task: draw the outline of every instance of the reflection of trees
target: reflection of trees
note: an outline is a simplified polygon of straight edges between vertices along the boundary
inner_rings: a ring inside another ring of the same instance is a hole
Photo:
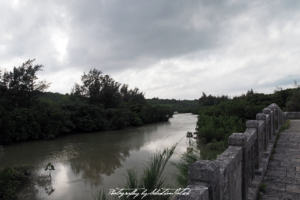
[[[117,131],[113,131],[93,133],[82,133],[63,136],[50,141],[34,141],[12,145],[7,147],[7,158],[5,162],[11,161],[15,164],[30,163],[42,166],[44,173],[44,167],[49,161],[58,167],[61,162],[65,167],[62,173],[66,173],[68,184],[70,184],[70,191],[75,193],[68,195],[73,196],[79,192],[75,191],[82,184],[86,184],[87,187],[100,188],[106,179],[105,175],[110,176],[115,173],[114,178],[119,176],[121,169],[129,163],[124,163],[131,156],[133,151],[137,151],[149,143],[159,141],[163,138],[170,139],[174,133],[178,132],[186,133],[188,127],[195,127],[196,117],[191,118],[183,115],[179,115],[174,117],[175,122],[162,122],[150,124],[132,128],[127,128]],[[27,196],[30,192],[23,192],[27,199],[39,199],[45,195],[45,190],[40,182],[39,191],[35,190],[34,185],[32,185],[33,195]],[[63,191],[58,188],[51,196],[55,195]],[[115,180],[110,180],[106,184],[113,184]],[[141,159],[147,161],[148,154]],[[59,182],[60,175],[55,180]],[[76,187],[74,182],[80,182]],[[121,182],[122,176],[120,182],[116,182],[116,185]],[[57,168],[56,174],[60,168]],[[38,170],[42,169],[39,166]],[[70,168],[66,167],[67,164]],[[36,196],[37,198],[31,197]]]
[[[73,143],[79,143],[83,144],[75,151],[79,154],[70,160],[70,165],[73,172],[76,176],[81,176],[82,179],[88,180],[88,182],[94,186],[99,186],[102,181],[101,175],[104,174],[108,176],[114,173],[115,169],[122,167],[122,162],[125,162],[130,155],[130,150],[138,150],[148,142],[153,141],[157,139],[161,139],[160,132],[157,132],[158,126],[169,126],[171,122],[163,122],[165,123],[152,124],[134,128],[129,128],[119,131],[114,131],[102,132],[90,134],[84,134],[78,135]]]
[[[94,186],[99,186],[102,181],[102,175],[110,176],[114,173],[116,169],[121,168],[123,164],[130,155],[130,151],[137,151],[147,143],[160,140],[165,133],[182,128],[179,125],[174,128],[170,122],[160,122],[131,128],[126,128],[122,130],[93,133],[83,133],[63,136],[51,141],[36,141],[15,145],[8,151],[4,165],[11,161],[15,164],[29,163],[44,167],[49,162],[53,163],[55,167],[56,163],[64,163],[69,164],[72,171],[77,177],[77,178],[86,181]]]
[[[126,152],[126,154],[116,152],[114,153],[110,153],[105,156],[109,156],[109,159],[105,158],[103,152],[98,156],[97,155],[97,154],[92,152],[97,152],[101,151],[101,148],[97,148],[86,152],[83,154],[71,160],[70,165],[71,168],[74,174],[78,176],[80,175],[82,179],[87,180],[91,185],[98,186],[102,183],[102,179],[101,175],[104,174],[110,176],[117,168],[122,167],[122,166],[121,162],[126,160],[126,157],[129,157],[129,152]]]
[[[18,199],[25,199],[36,200],[40,200],[41,198],[36,187],[37,186],[43,190],[45,190],[45,192],[47,195],[51,195],[55,190],[52,180],[49,175],[35,173],[33,169],[32,172],[29,178],[25,183],[23,188],[21,190],[18,195]]]

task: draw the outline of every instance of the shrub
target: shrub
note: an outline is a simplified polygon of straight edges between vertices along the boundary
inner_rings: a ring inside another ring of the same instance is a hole
[[[204,138],[206,143],[207,142],[211,142],[214,138],[216,141],[226,140],[226,142],[229,136],[229,135],[235,132],[239,132],[244,131],[245,127],[244,123],[242,123],[242,120],[236,116],[230,116],[222,115],[218,116],[218,117],[214,115],[212,116],[202,114],[198,116],[197,126],[196,129],[199,135],[199,138]]]
[[[0,199],[7,200],[12,200],[17,199],[17,193],[21,188],[24,184],[25,180],[28,179],[29,175],[27,175],[26,171],[33,167],[32,166],[24,165],[19,165],[21,166],[17,166],[11,167],[12,166],[6,167],[0,170]]]
[[[291,99],[289,99],[291,100],[287,102],[286,106],[286,110],[288,111],[292,111],[296,112],[300,111],[300,91],[298,90],[296,91],[295,91]]]

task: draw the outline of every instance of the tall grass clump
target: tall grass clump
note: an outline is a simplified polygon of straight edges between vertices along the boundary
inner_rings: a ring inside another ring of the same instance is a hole
[[[136,168],[128,169],[126,175],[126,181],[124,185],[119,187],[121,188],[139,189],[135,193],[141,193],[147,189],[146,193],[152,193],[155,189],[170,188],[165,182],[166,180],[162,175],[166,165],[173,154],[178,143],[176,144],[169,149],[169,148],[164,149],[162,152],[158,152],[153,155],[145,165],[142,174],[139,174]],[[142,200],[140,199],[147,200],[166,200],[171,197],[167,195],[148,195],[143,197],[143,195],[136,196],[127,196],[125,195],[119,198],[116,195],[111,197],[116,198],[123,200]],[[95,200],[109,200],[110,196],[106,195],[101,189],[96,196],[93,196]],[[146,189],[140,189],[144,187]],[[130,190],[126,192],[131,192]]]
[[[192,143],[188,151],[180,155],[180,159],[179,162],[172,162],[172,166],[173,165],[176,167],[177,171],[177,173],[173,175],[175,179],[180,186],[181,187],[185,188],[186,187],[189,180],[188,175],[188,167],[192,164],[201,159],[201,157],[199,149],[195,143]]]
[[[189,180],[188,175],[188,167],[192,164],[199,160],[215,160],[222,152],[226,150],[227,146],[227,145],[224,144],[224,141],[219,141],[218,143],[216,139],[212,139],[211,143],[206,144],[201,141],[195,142],[190,136],[189,131],[186,136],[189,146],[186,152],[180,155],[180,160],[177,162],[172,162],[172,164],[176,167],[177,171],[173,176],[174,176],[179,186],[185,188],[187,185]]]

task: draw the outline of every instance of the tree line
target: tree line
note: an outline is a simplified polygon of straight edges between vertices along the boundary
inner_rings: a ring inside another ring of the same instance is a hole
[[[157,105],[165,107],[173,111],[173,112],[177,111],[179,113],[191,113],[194,108],[197,107],[198,103],[198,101],[197,99],[193,100],[185,100],[167,99],[160,99],[157,97],[155,97],[151,99],[147,99],[148,103],[149,103],[152,105]]]
[[[128,85],[119,83],[108,75],[102,75],[102,71],[95,69],[91,69],[88,73],[84,73],[81,77],[81,84],[76,83],[71,89],[70,94],[63,95],[58,101],[54,101],[55,94],[45,92],[51,84],[45,80],[38,81],[37,72],[42,71],[43,65],[33,65],[34,60],[29,60],[18,67],[14,67],[12,71],[0,70],[0,144],[6,144],[20,141],[40,139],[52,139],[64,133],[73,132],[103,131],[119,129],[129,126],[133,126],[160,121],[165,121],[173,115],[172,111],[165,107],[150,105],[144,97],[145,93],[141,92],[138,88],[130,89]]]

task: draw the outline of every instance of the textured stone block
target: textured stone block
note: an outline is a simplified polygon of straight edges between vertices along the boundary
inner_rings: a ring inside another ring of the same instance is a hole
[[[274,170],[269,169],[266,174],[266,176],[270,176],[281,177],[286,177],[287,172],[286,171]]]
[[[273,111],[269,108],[264,108],[262,112],[265,114],[269,114],[269,116],[272,112]]]
[[[248,150],[253,146],[255,141],[257,138],[257,132],[256,128],[250,128],[246,129],[246,130],[244,134],[246,136],[247,140],[246,145],[245,144],[246,151],[250,151]]]
[[[290,119],[300,119],[300,112],[287,112],[287,118]]]
[[[229,146],[229,148],[222,153],[215,161],[216,162],[217,162],[220,168],[221,173],[222,175],[222,170],[226,170],[229,172],[235,170],[239,165],[241,161],[242,163],[242,155],[243,157],[242,147]]]
[[[276,106],[273,104],[269,105],[268,107],[270,110],[275,111],[276,110]]]
[[[229,138],[228,141],[228,145],[239,146],[245,146],[245,144],[247,140],[246,135],[245,137],[244,133],[232,133]]]
[[[188,185],[186,189],[186,191],[189,191],[187,195],[177,195],[175,198],[175,200],[209,200],[209,191],[207,187],[199,185]],[[190,192],[189,190],[190,188]]]
[[[243,180],[242,171],[242,164],[243,154],[242,147],[236,146],[229,146],[229,148],[220,155],[215,161],[219,163],[220,169],[220,183],[221,189],[222,199],[241,199],[242,193]]]
[[[217,162],[215,161],[211,161],[199,160],[191,165],[188,169],[188,173],[190,180],[188,184],[191,185],[200,185],[208,187],[209,193],[209,198],[212,199],[220,199],[221,194],[220,185],[220,168]]]
[[[258,120],[259,124],[258,129],[259,132],[263,131],[265,128],[265,124],[266,124],[264,120]]]
[[[217,163],[213,161],[199,160],[191,165],[188,169],[189,178],[194,180],[209,181],[214,181],[218,179],[218,173],[216,173],[219,169],[219,167]]]
[[[269,136],[271,139],[272,135],[276,134],[275,133],[274,129],[275,131],[274,116],[274,112],[269,108],[265,108],[264,110],[263,108],[263,113],[268,114],[270,118],[269,123]]]
[[[256,120],[248,120],[246,123],[246,127],[249,128],[258,128],[259,126],[259,122]]]
[[[283,183],[277,183],[267,182],[263,182],[266,183],[266,190],[273,190],[285,192],[286,191],[285,188],[285,184]]]
[[[266,122],[269,122],[271,118],[269,114],[265,114],[266,118]]]
[[[263,113],[257,113],[256,116],[256,120],[266,120],[266,115]]]
[[[289,192],[296,193],[300,194],[300,185],[291,185],[287,184],[286,187],[286,191]]]

